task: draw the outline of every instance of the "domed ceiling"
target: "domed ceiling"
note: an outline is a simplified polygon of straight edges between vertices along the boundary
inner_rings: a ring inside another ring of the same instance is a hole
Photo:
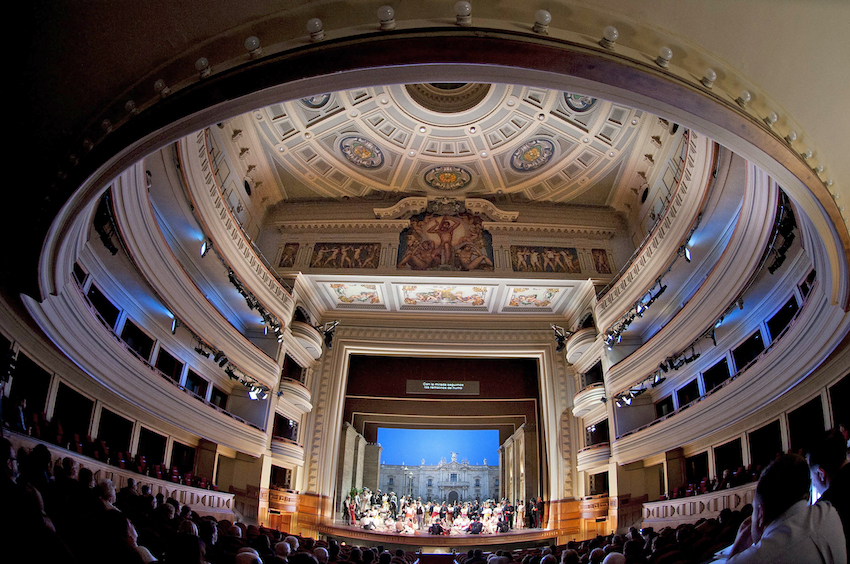
[[[281,201],[354,198],[381,199],[411,195],[491,198],[502,194],[514,201],[540,201],[600,206],[612,205],[613,192],[623,178],[630,156],[641,152],[643,127],[649,116],[640,111],[577,93],[506,84],[439,83],[383,86],[323,94],[264,107],[242,117],[244,128],[252,128],[262,146],[268,170],[248,170],[247,181],[267,185],[261,190],[265,207]],[[234,149],[244,153],[245,139],[234,140]],[[630,188],[639,179],[631,169]]]

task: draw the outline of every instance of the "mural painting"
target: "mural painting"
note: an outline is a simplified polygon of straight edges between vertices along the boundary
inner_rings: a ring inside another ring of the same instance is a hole
[[[468,213],[453,215],[441,215],[424,212],[410,219],[410,227],[401,232],[397,268],[416,270],[457,270],[461,271],[480,270],[493,270],[492,240],[490,234],[482,228],[482,218]]]
[[[612,270],[609,261],[607,251],[604,249],[592,249],[592,255],[595,268],[598,273],[603,274],[611,274]]]
[[[576,274],[582,272],[576,248],[565,248],[534,246],[511,246],[511,257],[512,267],[515,272],[543,272]]]
[[[486,306],[488,287],[466,286],[448,286],[427,285],[423,286],[403,286],[404,305],[432,305],[436,306],[457,305]]]
[[[546,307],[550,306],[553,299],[559,292],[560,288],[513,288],[511,297],[508,305],[512,307]]]
[[[294,266],[297,253],[299,249],[299,243],[288,243],[284,245],[280,258],[278,266],[282,268],[288,268]]]
[[[381,304],[381,299],[377,290],[377,286],[372,284],[355,284],[331,283],[329,286],[336,296],[338,303],[345,304]]]
[[[313,249],[313,253],[310,265],[313,268],[378,268],[381,247],[381,243],[316,243]]]

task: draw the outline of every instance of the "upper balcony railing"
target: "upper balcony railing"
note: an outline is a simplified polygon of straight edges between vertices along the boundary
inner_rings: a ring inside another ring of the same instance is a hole
[[[186,185],[196,216],[209,237],[213,240],[215,250],[241,281],[267,310],[284,324],[289,324],[295,305],[291,295],[292,289],[290,284],[276,275],[270,263],[246,233],[228,205],[216,175],[209,130],[205,129],[194,136],[194,144],[187,139],[180,146],[182,150],[178,152],[181,169],[186,175]]]
[[[667,204],[653,228],[614,279],[598,293],[595,311],[597,326],[603,329],[610,327],[650,289],[656,281],[669,267],[677,252],[698,220],[707,192],[711,170],[715,162],[716,153],[712,141],[692,131],[686,132],[687,152],[681,177],[666,200]]]

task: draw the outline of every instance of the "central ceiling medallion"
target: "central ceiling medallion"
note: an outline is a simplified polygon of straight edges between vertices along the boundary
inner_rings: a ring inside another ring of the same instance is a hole
[[[462,189],[468,186],[472,179],[471,173],[467,170],[458,166],[436,166],[425,172],[424,177],[426,183],[432,187],[441,190],[455,190]]]
[[[384,155],[380,148],[373,142],[363,137],[357,136],[345,137],[340,143],[340,149],[344,156],[353,164],[361,168],[372,169],[380,167],[384,161]]]
[[[487,95],[491,88],[491,84],[467,83],[424,83],[420,84],[404,85],[412,100],[427,110],[439,113],[456,113],[468,110],[478,105]]]
[[[547,163],[551,159],[554,154],[554,145],[550,140],[539,138],[535,138],[525,142],[516,149],[512,155],[510,161],[511,167],[518,172],[526,172],[538,169]]]

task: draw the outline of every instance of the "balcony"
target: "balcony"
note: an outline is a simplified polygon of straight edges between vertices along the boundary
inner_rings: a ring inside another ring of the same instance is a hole
[[[312,411],[311,394],[310,390],[300,381],[288,378],[281,378],[279,386],[279,398],[277,408],[278,411],[294,420],[299,420],[301,416]]]
[[[607,517],[610,503],[608,493],[599,495],[584,497],[579,502],[579,511],[582,519],[595,519]]]
[[[608,464],[611,454],[610,443],[606,442],[590,446],[583,449],[577,453],[577,465],[576,470],[580,472],[585,471]]]
[[[271,444],[272,459],[274,464],[285,467],[298,466],[300,467],[304,465],[304,451],[303,446],[296,442],[282,437],[273,437]]]
[[[81,468],[85,467],[92,471],[95,481],[102,479],[110,479],[118,490],[126,486],[130,478],[135,480],[139,489],[143,486],[150,487],[152,496],[161,493],[166,497],[173,497],[183,504],[189,504],[200,516],[212,516],[218,519],[226,519],[230,520],[234,518],[234,494],[195,487],[156,478],[106,464],[97,460],[70,450],[40,441],[34,438],[14,432],[6,434],[16,452],[20,447],[29,450],[39,444],[46,446],[54,463],[58,465],[62,458],[70,458],[76,461]]]
[[[323,340],[320,332],[310,325],[304,322],[293,320],[290,325],[290,329],[293,336],[308,352],[314,360],[320,358],[322,351]]]
[[[601,400],[606,397],[605,385],[601,382],[597,382],[589,385],[578,391],[574,397],[574,404],[572,412],[575,417],[581,417],[588,413],[592,408],[596,407]]]
[[[657,530],[667,527],[675,528],[679,525],[685,523],[694,523],[702,518],[710,519],[718,517],[721,510],[727,508],[733,511],[740,510],[744,505],[752,503],[757,483],[754,482],[734,488],[726,489],[695,496],[647,503],[643,503],[643,527],[653,527]]]
[[[597,334],[596,329],[592,327],[588,327],[580,330],[574,333],[567,342],[566,355],[567,362],[571,364],[575,364],[593,343],[596,339]]]

